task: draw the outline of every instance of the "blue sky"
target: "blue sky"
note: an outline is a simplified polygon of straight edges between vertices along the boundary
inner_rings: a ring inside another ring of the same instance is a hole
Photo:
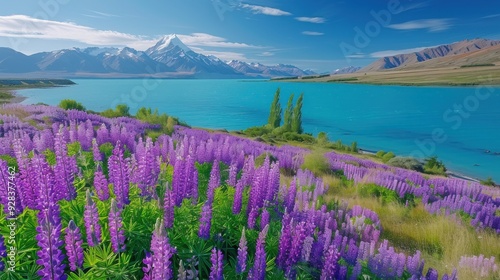
[[[162,36],[175,33],[194,51],[215,55],[225,60],[235,59],[266,64],[286,63],[321,72],[327,72],[346,66],[364,66],[379,57],[467,39],[479,38],[500,39],[500,1],[482,0],[471,1],[411,0],[346,0],[342,1],[328,0],[247,1],[233,0],[170,0],[166,1],[150,0],[135,1],[101,0],[34,0],[14,1],[0,0],[0,46],[12,48],[27,54],[73,47],[104,46],[129,46],[144,51]]]

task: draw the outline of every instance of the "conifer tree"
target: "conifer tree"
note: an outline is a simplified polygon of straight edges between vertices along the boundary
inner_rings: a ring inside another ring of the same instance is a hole
[[[301,117],[302,115],[301,111],[303,102],[303,94],[302,92],[298,99],[295,107],[293,111],[292,126],[292,132],[299,133],[300,135],[303,131],[302,126],[302,121]]]
[[[286,109],[284,115],[284,131],[291,131],[292,126],[293,110],[293,104],[294,94],[292,93],[289,98]]]
[[[280,88],[278,88],[275,94],[274,99],[271,105],[269,118],[268,119],[268,124],[273,128],[279,127],[281,122],[281,115],[282,111],[279,100],[280,96]]]

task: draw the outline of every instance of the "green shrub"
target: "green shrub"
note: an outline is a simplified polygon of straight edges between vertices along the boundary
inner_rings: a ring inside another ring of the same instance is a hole
[[[245,130],[244,133],[246,135],[252,137],[262,136],[262,135],[270,133],[271,131],[272,130],[265,126],[262,126],[258,127],[251,127]]]
[[[427,158],[425,161],[423,168],[425,173],[437,175],[441,175],[445,176],[447,170],[442,161],[438,160],[437,156],[432,156],[434,157]]]
[[[129,113],[130,108],[127,105],[123,104],[118,104],[115,109],[108,109],[102,112],[101,111],[101,115],[105,117],[112,118],[126,116],[130,116],[130,111]]]
[[[423,170],[423,164],[414,158],[406,157],[395,157],[387,161],[387,164],[391,166],[417,171],[422,172]]]
[[[382,150],[378,151],[375,155],[376,157],[381,158],[386,154],[386,152]]]
[[[330,173],[331,169],[327,159],[325,158],[323,154],[318,152],[308,154],[304,157],[304,161],[301,167],[301,169],[306,169],[311,171],[317,176],[318,176]]]
[[[489,178],[488,178],[485,180],[480,180],[480,182],[482,185],[491,186],[496,186],[496,184],[490,176]]]
[[[317,138],[317,142],[318,144],[323,146],[328,144],[329,142],[328,135],[324,132],[319,132]]]
[[[75,100],[68,99],[64,99],[62,100],[61,100],[58,106],[63,109],[67,110],[74,109],[84,111],[87,109],[80,103],[75,101]]]
[[[390,160],[395,157],[395,154],[393,152],[389,152],[383,155],[385,156],[382,157],[382,161],[385,163],[386,163]]]

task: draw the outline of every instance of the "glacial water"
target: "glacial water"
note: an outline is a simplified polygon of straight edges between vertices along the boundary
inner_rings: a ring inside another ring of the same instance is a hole
[[[128,104],[133,114],[140,107],[158,108],[160,112],[176,116],[194,127],[218,128],[232,130],[239,130],[266,123],[271,101],[277,88],[281,87],[281,103],[284,108],[290,94],[304,93],[303,122],[304,131],[315,134],[324,130],[332,140],[340,139],[345,143],[357,142],[362,149],[392,151],[400,155],[413,155],[418,157],[436,155],[453,171],[477,178],[491,177],[498,182],[500,177],[500,87],[416,87],[305,83],[276,82],[249,80],[167,80],[135,79],[79,79],[74,86],[56,88],[23,90],[18,93],[28,98],[22,104],[44,103],[56,106],[61,99],[75,99],[91,110],[101,111],[122,103]]]

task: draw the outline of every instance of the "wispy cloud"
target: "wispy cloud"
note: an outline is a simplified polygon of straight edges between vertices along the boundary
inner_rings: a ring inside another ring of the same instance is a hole
[[[366,58],[366,55],[363,53],[353,53],[355,54],[347,55],[346,58],[355,59],[359,59]]]
[[[405,54],[417,52],[421,51],[427,48],[437,47],[435,46],[427,46],[425,47],[421,47],[405,49],[397,50],[386,50],[382,51],[374,52],[370,54],[370,57],[375,58],[379,58],[401,54]]]
[[[415,20],[397,24],[392,24],[387,27],[399,30],[407,30],[426,29],[430,32],[434,32],[443,31],[449,29],[452,25],[452,19],[443,18],[445,19],[427,19]]]
[[[83,14],[83,16],[94,18],[106,18],[119,17],[118,15],[107,13],[97,11],[93,10],[88,10],[89,13]]]
[[[64,22],[45,20],[35,18],[24,15],[13,15],[9,16],[0,16],[0,36],[7,37],[18,37],[44,39],[55,39],[76,41],[93,45],[130,45],[146,39],[145,37],[109,30],[100,30],[85,26],[69,22]]]
[[[296,17],[295,19],[299,21],[313,23],[323,23],[327,20],[325,18],[319,17]]]
[[[303,35],[314,36],[319,36],[324,35],[324,33],[312,31],[303,31],[302,33]]]
[[[291,13],[278,9],[269,7],[253,5],[245,4],[244,4],[239,5],[243,8],[251,10],[254,14],[261,14],[273,16],[286,16],[291,15]]]
[[[209,34],[203,33],[193,33],[189,35],[177,35],[185,45],[192,46],[217,47],[220,48],[260,48],[262,47],[247,44],[243,43],[233,42],[228,42],[227,39]]]
[[[491,14],[493,15],[488,15],[481,18],[486,19],[492,18],[499,17],[500,17],[500,14]]]
[[[263,52],[259,54],[256,55],[258,56],[267,57],[274,56],[274,53],[272,52],[266,51],[264,52]]]
[[[244,61],[248,61],[248,59],[245,55],[245,54],[238,52],[224,51],[206,50],[202,48],[194,47],[190,47],[193,51],[206,55],[210,55],[215,56],[220,59],[224,61],[237,60]]]

